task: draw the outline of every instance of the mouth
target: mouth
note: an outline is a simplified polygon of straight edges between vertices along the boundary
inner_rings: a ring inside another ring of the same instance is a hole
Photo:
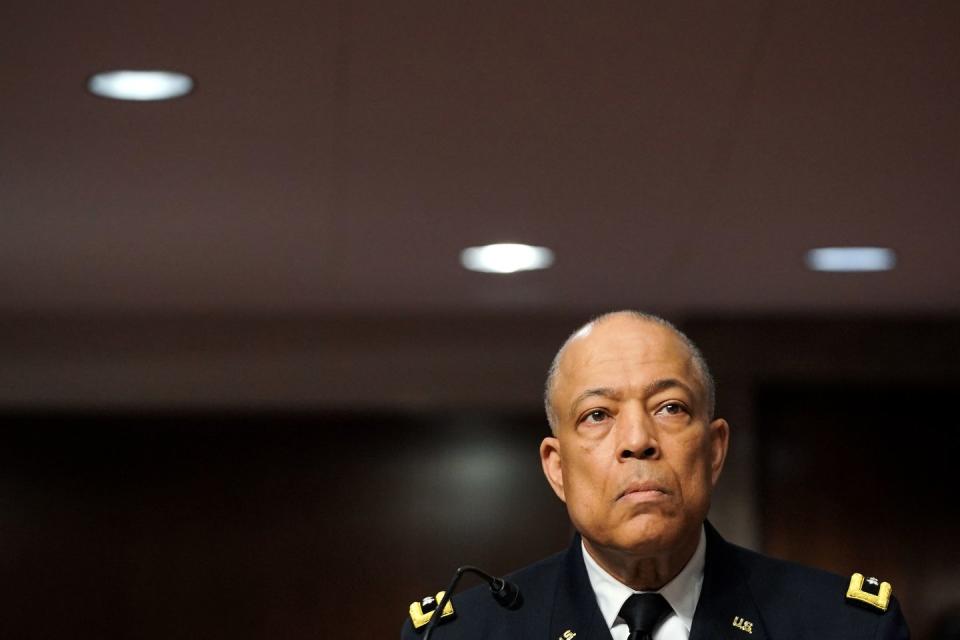
[[[617,498],[619,500],[628,500],[632,502],[646,502],[659,500],[670,494],[662,485],[652,481],[633,481],[627,485]]]

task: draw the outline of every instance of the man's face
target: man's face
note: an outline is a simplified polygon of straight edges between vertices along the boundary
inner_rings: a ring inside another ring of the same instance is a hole
[[[569,343],[560,361],[551,397],[556,420],[556,436],[545,438],[540,449],[545,474],[557,495],[566,503],[571,520],[589,544],[638,557],[652,557],[695,544],[700,526],[708,511],[712,490],[719,477],[727,449],[728,427],[723,419],[708,423],[706,393],[688,348],[672,331],[660,325],[628,316],[613,316],[589,327]]]

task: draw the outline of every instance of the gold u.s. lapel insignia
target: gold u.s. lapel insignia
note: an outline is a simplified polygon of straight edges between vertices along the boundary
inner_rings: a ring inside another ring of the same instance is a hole
[[[445,595],[445,591],[439,591],[435,597],[427,596],[420,601],[411,603],[409,610],[409,614],[413,625],[415,629],[419,629],[428,624],[434,613],[439,603]],[[454,615],[453,602],[448,600],[441,615],[441,621],[445,618]]]
[[[569,629],[564,631],[562,635],[558,637],[558,640],[572,640],[577,634]]]
[[[854,573],[851,577],[846,596],[848,600],[868,605],[883,612],[887,610],[892,592],[892,585],[887,582],[881,582],[876,578],[871,577],[867,579],[860,573]]]
[[[739,616],[734,616],[732,626],[741,630],[749,634],[753,634],[753,622],[745,620],[745,619]]]

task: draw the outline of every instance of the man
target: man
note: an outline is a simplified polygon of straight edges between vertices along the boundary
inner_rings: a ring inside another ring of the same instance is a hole
[[[839,576],[768,558],[725,542],[706,520],[711,494],[720,476],[728,448],[729,427],[725,420],[713,418],[713,383],[704,359],[691,341],[665,320],[630,310],[603,315],[574,333],[560,349],[549,372],[544,399],[552,434],[544,439],[539,450],[546,479],[564,504],[578,533],[568,550],[508,576],[522,590],[523,604],[512,610],[498,606],[484,586],[453,597],[454,614],[440,621],[435,638],[678,640],[793,638],[909,638],[906,624],[888,585],[856,574],[850,583]],[[412,604],[412,617],[422,626],[430,600]],[[416,638],[418,631],[408,619],[401,637]]]

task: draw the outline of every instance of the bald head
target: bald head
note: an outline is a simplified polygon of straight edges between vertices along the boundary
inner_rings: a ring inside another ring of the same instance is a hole
[[[668,321],[655,315],[630,310],[607,313],[597,317],[581,327],[567,338],[556,354],[549,369],[544,390],[544,400],[547,417],[552,431],[556,434],[558,421],[553,398],[558,379],[567,365],[567,356],[573,347],[589,349],[590,341],[601,331],[605,333],[628,329],[633,330],[646,328],[659,333],[667,332],[676,339],[695,373],[704,396],[706,413],[705,417],[708,421],[713,417],[715,401],[715,385],[706,362],[696,345],[683,333]]]

